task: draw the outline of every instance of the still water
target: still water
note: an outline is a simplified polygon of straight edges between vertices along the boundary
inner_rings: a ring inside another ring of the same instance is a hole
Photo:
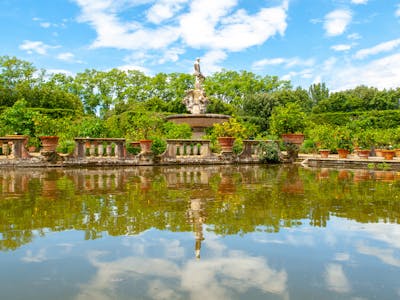
[[[0,170],[0,299],[291,299],[400,299],[400,173],[389,171],[333,170],[321,169],[310,170],[292,166],[209,166],[205,167],[180,167],[104,169],[26,170]]]

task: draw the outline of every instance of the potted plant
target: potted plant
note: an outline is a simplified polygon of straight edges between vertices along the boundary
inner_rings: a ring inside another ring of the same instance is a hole
[[[42,146],[42,152],[55,152],[58,144],[59,137],[56,135],[59,130],[59,126],[58,120],[50,118],[46,115],[39,115],[34,118],[35,132],[35,136],[39,138],[41,142]]]
[[[228,121],[218,124],[214,124],[213,128],[213,132],[217,137],[219,145],[220,144],[222,152],[233,153],[233,145],[236,138],[243,137],[245,134],[246,128],[234,118],[230,118]]]
[[[289,103],[284,106],[279,106],[274,109],[271,116],[270,121],[270,128],[272,133],[281,136],[285,143],[290,143],[298,145],[302,144],[304,140],[304,135],[303,133],[306,126],[306,115],[298,103]]]
[[[333,129],[331,126],[323,124],[324,125],[317,125],[313,127],[314,128],[310,130],[309,134],[311,138],[317,145],[318,146],[321,157],[326,158],[327,158],[332,148],[333,149],[334,148]]]
[[[335,146],[338,153],[339,158],[344,159],[349,155],[352,149],[352,136],[351,131],[348,127],[340,126],[335,129],[333,133]]]
[[[157,131],[162,127],[163,119],[156,114],[138,110],[138,112],[134,114],[130,117],[131,121],[130,123],[131,127],[131,132],[127,134],[129,139],[139,141],[141,149],[141,153],[150,153],[152,152],[151,148],[153,143],[153,137],[157,135]]]
[[[376,134],[375,130],[371,129],[366,129],[368,130],[359,131],[355,133],[354,138],[354,142],[357,148],[357,155],[361,158],[367,159],[369,156],[371,151],[371,147],[376,144]]]

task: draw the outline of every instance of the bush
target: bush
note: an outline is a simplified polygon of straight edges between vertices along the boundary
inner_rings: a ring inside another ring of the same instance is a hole
[[[259,147],[259,158],[261,162],[266,163],[277,163],[280,161],[279,156],[279,152],[278,145],[275,143],[261,142],[258,147]]]
[[[57,152],[67,154],[71,154],[74,152],[75,148],[75,142],[71,140],[62,140],[64,141],[60,141],[58,146],[57,147]]]
[[[152,152],[156,155],[159,155],[165,152],[167,144],[166,141],[165,141],[160,138],[156,137],[157,138],[154,138],[151,148]]]

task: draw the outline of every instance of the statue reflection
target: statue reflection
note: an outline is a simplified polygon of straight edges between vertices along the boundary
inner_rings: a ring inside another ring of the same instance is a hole
[[[205,200],[199,199],[200,198],[195,198],[190,200],[190,205],[187,211],[187,218],[189,223],[193,225],[193,230],[195,234],[195,258],[200,259],[201,242],[204,240],[203,231],[203,224],[206,220],[204,212]]]

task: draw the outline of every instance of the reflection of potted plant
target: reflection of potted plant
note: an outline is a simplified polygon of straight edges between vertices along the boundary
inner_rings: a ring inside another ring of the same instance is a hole
[[[214,124],[213,131],[217,138],[223,152],[229,153],[233,152],[233,145],[236,138],[244,136],[246,131],[245,127],[241,124],[234,118],[230,118],[229,120],[220,124]]]
[[[270,124],[271,132],[274,134],[280,135],[285,143],[290,143],[300,145],[304,140],[304,135],[303,133],[306,126],[306,115],[301,108],[299,104],[295,103],[289,103],[284,106],[280,106],[276,107],[272,113],[270,120]]]

